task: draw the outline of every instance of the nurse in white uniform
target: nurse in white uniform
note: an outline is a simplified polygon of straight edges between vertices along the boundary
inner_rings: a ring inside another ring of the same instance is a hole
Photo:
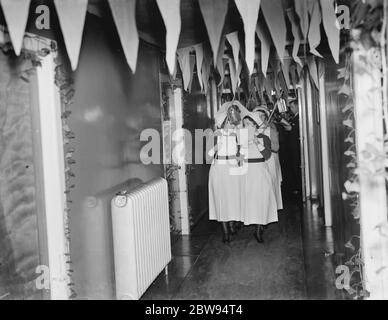
[[[267,160],[268,166],[270,171],[274,186],[274,190],[276,197],[278,211],[283,209],[282,193],[281,190],[282,176],[281,169],[278,152],[279,152],[279,134],[277,129],[275,125],[272,121],[268,126],[267,122],[269,119],[269,112],[266,106],[260,106],[253,111],[259,113],[260,117],[263,122],[261,128],[265,128],[262,132],[270,138],[271,142],[271,146],[272,156]]]
[[[241,139],[242,147],[241,152],[244,156],[244,170],[242,170],[245,174],[241,175],[241,198],[242,218],[245,225],[257,225],[254,235],[259,244],[263,242],[264,226],[278,221],[276,197],[274,191],[272,178],[266,160],[271,157],[271,144],[269,138],[265,135],[259,133],[259,128],[263,123],[258,113],[252,113],[251,113],[243,119],[244,130],[246,129],[247,139]]]
[[[238,222],[242,221],[240,196],[241,192],[241,179],[239,175],[239,155],[240,151],[239,132],[242,126],[241,119],[249,112],[237,101],[225,103],[215,115],[216,127],[219,128],[215,147],[209,153],[214,159],[209,172],[209,219],[218,221],[222,223],[223,235],[223,242],[228,244],[231,240],[231,235],[235,234],[234,222]]]

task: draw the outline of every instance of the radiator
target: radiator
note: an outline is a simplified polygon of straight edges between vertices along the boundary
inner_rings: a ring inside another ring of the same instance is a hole
[[[138,300],[167,265],[171,260],[171,250],[169,216],[167,181],[161,178],[139,187],[127,194],[116,195],[111,202],[115,272],[116,294],[116,298],[122,300]]]

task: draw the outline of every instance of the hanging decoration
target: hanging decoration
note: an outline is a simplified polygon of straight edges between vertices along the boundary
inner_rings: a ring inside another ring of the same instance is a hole
[[[295,62],[296,62],[301,66],[303,66],[302,62],[298,55],[299,50],[301,42],[301,38],[299,26],[298,26],[294,12],[292,9],[287,9],[287,16],[292,26],[292,33],[294,38],[294,42],[292,52],[292,56]]]
[[[235,0],[236,5],[239,11],[242,18],[244,24],[245,40],[245,58],[250,75],[253,73],[254,66],[255,52],[255,32],[259,13],[260,5],[261,0]],[[238,66],[236,62],[237,68]]]
[[[286,35],[287,31],[282,2],[281,0],[261,0],[261,6],[265,20],[267,24],[274,44],[279,58],[282,60],[284,56],[286,41]]]
[[[16,55],[19,56],[22,48],[24,34],[28,18],[29,9],[30,5],[30,0],[1,0],[1,4],[8,29],[14,50]]]
[[[240,63],[239,65],[239,68],[237,70],[233,59],[231,58],[229,58],[228,62],[232,89],[233,95],[235,95],[237,89],[240,83],[240,76],[242,68]]]
[[[57,12],[64,40],[66,46],[72,69],[75,70],[77,68],[79,57],[85,20],[88,2],[88,0],[54,0],[54,2]]]
[[[202,68],[204,56],[203,48],[203,44],[202,43],[194,46],[194,48],[196,56],[196,67],[198,80],[201,88],[201,90],[202,92],[204,88],[202,76]]]
[[[323,23],[326,34],[328,39],[329,45],[332,55],[334,59],[337,64],[339,63],[339,55],[340,35],[340,31],[336,24],[337,20],[334,5],[334,0],[320,0],[321,4]]]
[[[321,54],[316,50],[320,43],[321,42],[320,27],[322,19],[321,20],[321,15],[319,3],[318,1],[315,1],[312,9],[312,13],[310,26],[309,30],[308,37],[310,48],[310,52],[315,55],[322,58]]]
[[[261,43],[261,69],[264,76],[266,76],[267,72],[270,53],[271,45],[270,37],[269,35],[264,28],[262,24],[262,23],[259,22],[256,28],[256,33]]]
[[[308,2],[311,2],[311,0],[298,0],[294,2],[295,4],[295,10],[299,18],[301,31],[302,33],[302,37],[305,41],[307,38],[309,27],[309,23],[308,6]]]
[[[176,59],[176,52],[178,45],[181,28],[180,0],[156,0],[164,22],[166,29],[166,60],[169,70],[170,74],[174,74],[175,65]]]
[[[282,63],[281,64],[282,69],[284,78],[286,85],[287,91],[290,85],[290,81],[289,72],[291,60],[289,59],[284,59]]]
[[[222,83],[223,83],[225,71],[224,50],[225,52],[225,37],[222,37],[220,43],[219,49],[217,57],[216,67],[218,71],[220,76],[220,80],[218,84],[219,87]]]
[[[178,49],[177,52],[179,65],[182,72],[183,84],[186,91],[188,90],[191,83],[194,66],[190,58],[191,47],[187,47],[187,48]]]
[[[135,16],[136,4],[136,0],[108,0],[117,29],[123,49],[127,62],[131,69],[133,73],[135,73],[138,53],[139,42],[138,33],[137,29]]]
[[[211,49],[207,50],[205,48],[204,53],[204,59],[203,61],[201,70],[202,80],[203,85],[205,94],[207,94],[209,86],[209,80],[211,68],[211,53],[208,51]]]
[[[205,24],[208,33],[209,39],[213,53],[213,57],[215,65],[217,62],[217,57],[219,49],[220,41],[225,20],[228,8],[228,1],[222,0],[198,0],[200,8]]]
[[[226,35],[225,36],[232,48],[233,56],[237,70],[239,67],[239,60],[240,44],[238,36],[238,32],[237,31]]]

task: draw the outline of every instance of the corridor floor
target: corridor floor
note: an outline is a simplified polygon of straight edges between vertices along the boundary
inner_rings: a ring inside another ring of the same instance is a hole
[[[200,300],[231,300],[235,299],[256,300],[290,299],[294,300],[309,299],[308,294],[312,286],[305,280],[312,279],[311,275],[307,276],[305,262],[302,235],[303,220],[297,206],[290,204],[285,209],[279,213],[279,223],[269,225],[265,232],[265,243],[261,244],[257,243],[253,236],[254,227],[243,227],[230,244],[226,245],[221,242],[222,235],[220,225],[216,222],[209,222],[206,215],[194,230],[190,236],[182,236],[174,240],[172,244],[173,259],[169,265],[168,275],[162,272],[141,299],[148,300]],[[313,292],[316,284],[319,288],[319,279],[314,277]],[[325,256],[322,249],[320,256]],[[322,279],[321,284],[326,280]]]

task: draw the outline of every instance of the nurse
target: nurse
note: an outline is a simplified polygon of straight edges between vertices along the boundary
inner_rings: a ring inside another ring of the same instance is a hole
[[[280,163],[279,158],[279,133],[275,125],[272,120],[268,125],[269,116],[269,112],[266,106],[262,105],[253,111],[258,113],[263,123],[260,130],[262,130],[265,135],[269,136],[271,143],[271,151],[272,155],[267,161],[268,166],[270,171],[274,187],[275,196],[276,196],[277,207],[278,211],[283,209],[283,204],[281,188],[282,180],[282,175]]]
[[[243,124],[246,131],[247,139],[242,139],[242,147],[241,151],[244,156],[244,166],[247,166],[244,175],[241,175],[241,206],[244,225],[256,225],[254,236],[259,243],[263,243],[264,226],[278,221],[276,197],[274,191],[272,180],[268,165],[266,161],[271,157],[271,144],[269,138],[265,135],[259,132],[259,127],[264,124],[258,113],[252,112],[243,118]]]
[[[242,125],[242,119],[248,112],[244,106],[237,101],[225,103],[215,115],[215,119],[217,131],[215,147],[209,153],[214,159],[209,172],[209,219],[221,222],[223,233],[223,242],[228,244],[231,240],[231,235],[236,234],[234,223],[242,221],[240,196],[241,192],[241,180],[239,174],[239,165],[240,147],[239,136]]]

